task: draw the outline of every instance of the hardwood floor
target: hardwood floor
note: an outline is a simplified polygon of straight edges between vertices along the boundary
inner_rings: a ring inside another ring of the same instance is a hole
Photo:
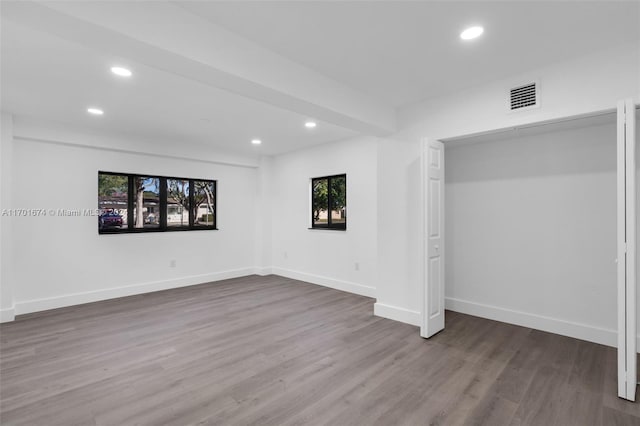
[[[244,425],[640,425],[640,405],[616,398],[616,354],[613,348],[447,311],[447,329],[428,341],[420,338],[416,327],[372,316],[372,299],[275,276],[242,278],[26,315],[0,326],[0,424],[5,425],[188,425],[193,424]]]

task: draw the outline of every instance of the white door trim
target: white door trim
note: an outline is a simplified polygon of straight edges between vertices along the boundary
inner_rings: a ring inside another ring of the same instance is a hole
[[[618,102],[617,109],[617,247],[618,331],[618,396],[628,400],[635,401],[637,381],[636,361],[637,353],[636,330],[636,202],[635,127],[635,106],[630,98]]]

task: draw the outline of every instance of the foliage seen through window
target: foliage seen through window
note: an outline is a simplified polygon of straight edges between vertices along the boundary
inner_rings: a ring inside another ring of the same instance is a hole
[[[312,179],[312,228],[346,229],[346,175],[337,175]]]
[[[177,230],[216,229],[216,181],[181,178],[98,172],[98,183],[99,233],[109,233]]]

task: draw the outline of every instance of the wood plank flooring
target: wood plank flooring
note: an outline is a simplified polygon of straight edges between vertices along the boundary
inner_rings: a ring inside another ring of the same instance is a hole
[[[0,424],[5,425],[111,425],[464,425],[640,425],[640,405],[616,398],[616,354],[614,348],[447,311],[447,329],[428,341],[420,338],[416,327],[372,316],[372,299],[275,276],[254,276],[25,315],[0,327]]]

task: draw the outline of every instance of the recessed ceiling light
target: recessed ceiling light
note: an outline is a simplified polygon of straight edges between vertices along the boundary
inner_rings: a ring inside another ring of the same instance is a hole
[[[130,77],[132,74],[132,72],[128,69],[121,67],[112,67],[111,70],[111,72],[119,76],[126,77]]]
[[[258,139],[254,139],[250,142],[255,145],[259,145],[263,142],[262,141]]]
[[[92,107],[87,109],[87,112],[93,115],[103,115],[104,113],[104,111],[98,108],[97,108]]]
[[[483,27],[479,26],[475,26],[466,29],[460,34],[460,38],[464,40],[469,40],[474,39],[478,37],[483,34],[484,30]]]
[[[317,125],[317,123],[312,121],[309,121],[305,122],[305,127],[308,128],[315,128]]]

